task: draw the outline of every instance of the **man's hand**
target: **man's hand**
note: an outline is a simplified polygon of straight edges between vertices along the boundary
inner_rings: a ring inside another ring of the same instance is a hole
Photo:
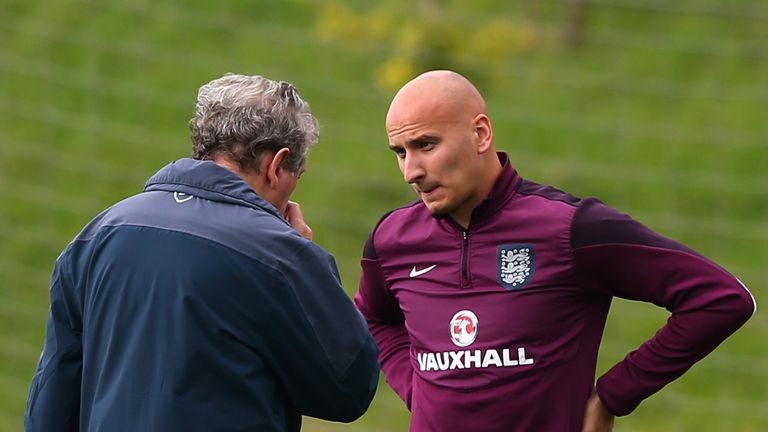
[[[582,432],[609,432],[613,430],[614,416],[605,406],[600,399],[597,393],[595,391],[589,399],[587,403]]]
[[[305,222],[299,204],[289,200],[285,212],[284,217],[297,232],[308,240],[312,240],[313,236],[312,230]]]

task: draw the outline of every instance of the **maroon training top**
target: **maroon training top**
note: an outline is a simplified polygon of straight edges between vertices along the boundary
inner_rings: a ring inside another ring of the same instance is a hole
[[[369,238],[362,261],[363,271],[355,303],[364,315],[380,349],[380,359],[386,379],[412,412],[411,431],[580,431],[587,400],[594,389],[597,354],[612,296],[654,303],[672,312],[666,324],[650,339],[597,380],[596,389],[606,406],[617,415],[627,415],[643,400],[686,371],[744,323],[755,312],[755,302],[748,290],[733,275],[685,246],[657,234],[636,221],[594,199],[580,199],[553,188],[522,179],[510,165],[506,153],[498,154],[504,168],[487,200],[474,210],[468,231],[447,217],[435,216],[420,201],[385,215]]]

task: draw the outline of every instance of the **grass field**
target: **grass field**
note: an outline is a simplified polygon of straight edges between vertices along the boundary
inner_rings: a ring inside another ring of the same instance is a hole
[[[319,242],[336,256],[348,293],[356,291],[359,255],[368,232],[385,211],[413,199],[387,147],[382,121],[393,90],[382,83],[382,65],[411,61],[417,70],[426,54],[419,50],[429,42],[458,34],[473,43],[426,64],[456,66],[476,78],[487,97],[498,143],[523,176],[582,196],[595,195],[664,234],[681,241],[727,267],[749,286],[759,303],[768,293],[768,6],[757,0],[660,2],[649,0],[587,1],[578,28],[584,38],[571,49],[558,39],[570,21],[563,2],[447,1],[438,29],[408,45],[397,42],[419,29],[418,8],[403,0],[377,7],[298,0],[279,2],[176,0],[50,0],[43,2],[4,0],[0,9],[0,280],[0,431],[20,431],[28,386],[39,355],[47,313],[48,275],[58,253],[92,216],[115,201],[141,190],[145,179],[170,160],[190,154],[187,124],[198,86],[228,71],[263,75],[296,83],[321,121],[321,143],[310,153],[309,168],[295,194]],[[617,420],[616,431],[768,431],[768,317],[760,310],[745,327],[684,376],[647,401],[631,416]],[[666,320],[666,312],[649,305],[615,301],[600,354],[599,374],[650,336]],[[408,413],[383,381],[372,407],[362,419],[347,426],[307,419],[305,431],[407,431]],[[362,32],[359,38],[344,37],[344,31]]]

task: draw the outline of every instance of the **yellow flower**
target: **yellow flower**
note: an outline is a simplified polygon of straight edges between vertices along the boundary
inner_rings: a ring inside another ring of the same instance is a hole
[[[503,59],[512,57],[520,53],[536,49],[540,38],[537,28],[529,22],[519,21],[514,22],[508,19],[496,19],[481,27],[467,40],[462,49],[464,55],[485,58]]]
[[[351,41],[360,40],[361,35],[365,29],[363,18],[351,11],[335,3],[331,3],[324,6],[321,11],[317,24],[317,31],[320,37],[326,42],[339,41]]]
[[[381,90],[389,92],[396,90],[413,77],[415,73],[415,68],[412,62],[404,58],[392,58],[377,68],[376,79],[376,84]]]

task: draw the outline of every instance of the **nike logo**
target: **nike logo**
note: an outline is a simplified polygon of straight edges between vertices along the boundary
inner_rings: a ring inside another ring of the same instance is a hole
[[[422,275],[432,270],[437,266],[433,265],[420,270],[416,270],[416,266],[413,267],[411,271],[409,276],[412,278],[415,277]]]
[[[180,192],[174,192],[174,199],[178,204],[184,203],[192,199],[195,196]]]

